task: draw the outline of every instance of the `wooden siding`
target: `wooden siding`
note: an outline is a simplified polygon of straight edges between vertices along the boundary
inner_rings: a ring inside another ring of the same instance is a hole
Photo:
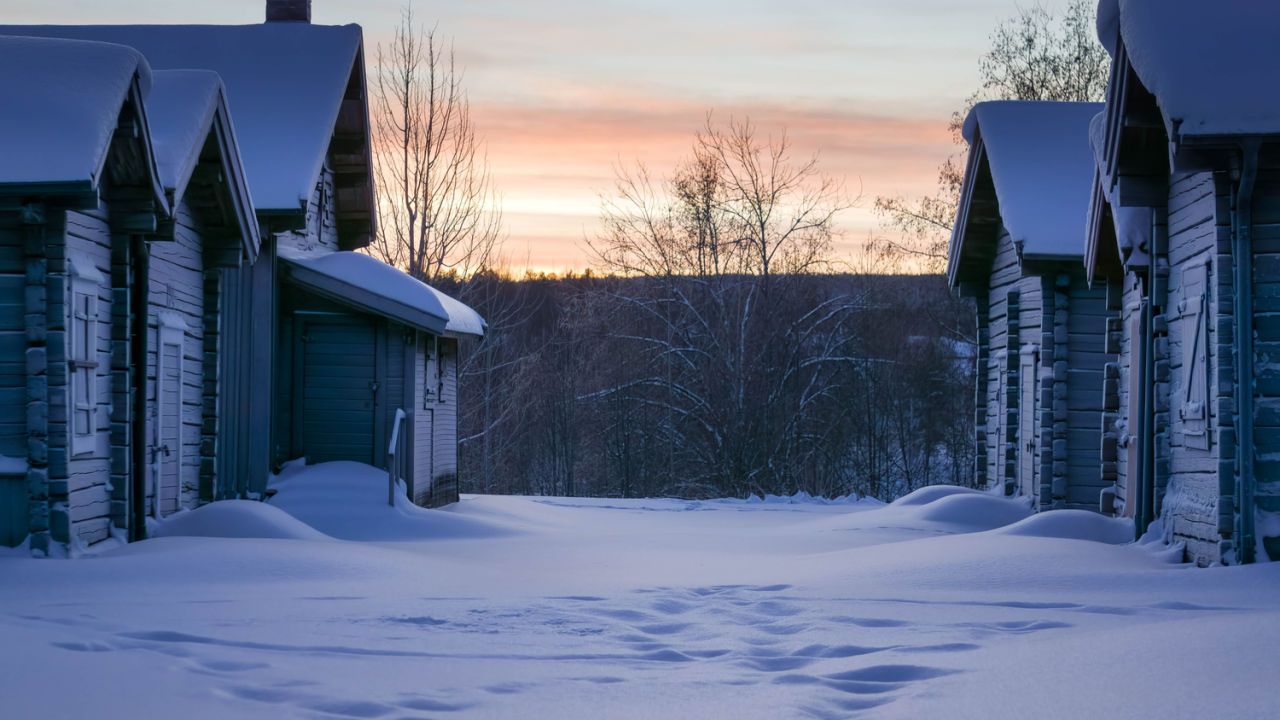
[[[1106,354],[1104,344],[1109,314],[1105,289],[1089,289],[1083,267],[1073,263],[1045,264],[1032,273],[1024,271],[1008,232],[999,232],[987,294],[979,304],[982,374],[978,384],[980,407],[979,457],[986,460],[977,473],[1012,494],[1026,496],[1036,509],[1071,508],[1098,510],[1100,492],[1112,482],[1097,470],[1102,437],[1103,376],[1106,363],[1114,357]]]
[[[326,252],[339,250],[339,240],[336,221],[334,197],[334,175],[330,161],[327,157],[319,180],[308,203],[304,229],[277,234],[277,243],[304,251],[317,251]]]
[[[25,322],[26,306],[27,265],[22,232],[16,214],[0,214],[0,455],[25,462],[27,458],[27,338]],[[25,472],[0,474],[0,546],[13,546],[23,541],[30,532],[27,480]]]
[[[1134,460],[1138,432],[1136,408],[1131,404],[1137,402],[1134,392],[1139,374],[1139,354],[1135,347],[1142,342],[1136,331],[1139,327],[1143,290],[1139,279],[1134,273],[1127,273],[1122,281],[1122,297],[1117,342],[1118,356],[1104,383],[1104,395],[1109,391],[1111,395],[1109,412],[1103,416],[1103,434],[1112,436],[1102,447],[1101,458],[1105,476],[1108,463],[1114,463],[1116,495],[1115,513],[1123,517],[1134,518],[1136,510],[1129,499],[1136,497],[1137,470]]]
[[[1220,238],[1228,255],[1230,244],[1229,211],[1218,213],[1219,202],[1224,200],[1212,173],[1195,173],[1172,177],[1170,181],[1167,220],[1167,290],[1154,300],[1164,305],[1163,322],[1154,330],[1157,338],[1156,373],[1156,486],[1157,506],[1164,518],[1172,539],[1186,542],[1189,555],[1202,564],[1218,561],[1221,536],[1218,519],[1220,442],[1201,449],[1186,441],[1186,424],[1181,418],[1188,379],[1184,365],[1185,345],[1194,341],[1199,317],[1195,307],[1186,307],[1193,289],[1186,286],[1195,268],[1207,268],[1208,308],[1218,307],[1215,278],[1223,269],[1217,256]],[[1218,352],[1218,323],[1209,322],[1209,398],[1218,396],[1218,369],[1230,371],[1232,360]],[[1207,425],[1210,432],[1221,425],[1216,403],[1210,403]]]
[[[1069,452],[1066,463],[1067,486],[1062,496],[1065,507],[1098,511],[1101,492],[1112,484],[1100,471],[1098,462],[1102,441],[1103,386],[1105,365],[1115,360],[1115,356],[1106,352],[1105,343],[1108,320],[1114,314],[1108,311],[1105,285],[1089,288],[1083,268],[1072,268],[1066,288],[1070,303],[1065,325],[1067,335],[1066,370],[1067,427]]]
[[[441,365],[441,381],[438,385],[437,402],[433,414],[433,456],[432,505],[441,505],[456,501],[458,495],[457,460],[458,345],[456,339],[440,338],[441,350],[438,361]]]
[[[1255,399],[1254,438],[1256,452],[1254,504],[1261,513],[1280,513],[1280,169],[1267,169],[1260,174],[1255,190],[1253,210],[1252,245],[1253,249],[1255,357],[1254,362]],[[1280,559],[1280,538],[1265,536],[1259,526],[1259,542],[1272,560]],[[1220,248],[1229,235],[1224,228],[1219,228]],[[1220,511],[1218,520],[1225,525],[1228,518]],[[1229,489],[1224,482],[1220,490],[1225,497]],[[1218,397],[1225,395],[1219,387]],[[1260,555],[1257,560],[1268,559]],[[1234,347],[1228,342],[1226,348]]]
[[[27,380],[25,315],[26,262],[21,231],[16,215],[0,215],[0,455],[25,458],[27,454],[26,395]]]
[[[434,386],[428,385],[435,380],[428,376],[429,359],[434,350],[435,339],[422,332],[416,345],[412,370],[413,407],[412,412],[413,426],[412,496],[415,504],[430,506],[432,485],[434,474],[434,415],[436,407]]]
[[[108,210],[105,204],[96,210],[65,212],[65,234],[60,237],[50,233],[47,244],[49,276],[47,298],[49,391],[48,395],[50,527],[53,539],[87,545],[109,538],[111,525],[110,411],[111,407],[111,318],[113,297],[109,280],[112,268],[111,233],[108,223]],[[96,437],[93,451],[79,455],[71,455],[69,442],[68,375],[66,348],[68,274],[67,253],[87,259],[105,280],[99,286],[97,312],[97,350],[96,389],[98,409],[95,415]]]
[[[988,328],[988,361],[985,372],[988,391],[983,403],[986,408],[986,432],[987,444],[979,455],[987,457],[987,476],[995,482],[1011,483],[1014,477],[1009,464],[1008,452],[1015,439],[1010,435],[1007,416],[1009,388],[1017,385],[1009,385],[1008,356],[1009,343],[1008,322],[1009,292],[1017,292],[1022,276],[1015,249],[1007,233],[1001,231],[991,271],[986,317]],[[1013,349],[1016,357],[1017,345],[1015,341]]]
[[[204,399],[204,350],[205,296],[203,243],[198,221],[185,202],[175,213],[174,239],[151,243],[148,296],[148,333],[146,437],[149,443],[156,443],[156,420],[161,410],[157,393],[161,386],[174,383],[180,395],[177,407],[162,409],[176,416],[179,426],[163,426],[160,443],[169,449],[169,457],[162,452],[157,458],[166,482],[166,502],[161,507],[162,516],[180,509],[192,509],[199,503],[201,446],[203,441]],[[167,355],[163,360],[168,377],[159,382],[157,372],[161,359],[162,315],[177,319],[181,355]],[[147,513],[152,513],[156,500],[153,484],[149,482],[146,500]]]

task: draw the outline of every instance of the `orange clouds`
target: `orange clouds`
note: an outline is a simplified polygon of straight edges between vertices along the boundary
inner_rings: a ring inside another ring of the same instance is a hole
[[[485,138],[495,181],[503,194],[512,261],[518,268],[527,263],[539,269],[582,268],[586,265],[581,239],[595,233],[600,194],[611,191],[616,166],[643,162],[661,176],[689,153],[693,135],[703,124],[709,109],[719,118],[750,116],[762,134],[787,132],[798,159],[818,152],[822,171],[845,182],[850,195],[862,194],[862,201],[842,219],[846,240],[839,249],[845,254],[854,254],[878,223],[869,209],[875,195],[912,195],[932,193],[938,164],[954,150],[944,118],[895,117],[842,109],[741,102],[713,108],[695,101],[623,94],[612,90],[603,98],[571,107],[564,104],[531,106],[513,103],[472,102],[473,119]]]

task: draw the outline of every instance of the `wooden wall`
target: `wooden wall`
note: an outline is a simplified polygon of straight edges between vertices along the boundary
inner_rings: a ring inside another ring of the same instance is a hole
[[[987,458],[987,477],[994,483],[1002,483],[1008,492],[1036,496],[1036,478],[1020,478],[1018,463],[1019,434],[1018,419],[1020,390],[1019,375],[1022,350],[1026,345],[1038,343],[1042,321],[1041,284],[1039,277],[1023,275],[1014,246],[1008,232],[1002,229],[999,234],[997,248],[994,256],[987,299],[987,365],[985,369],[986,445],[979,453]]]
[[[1068,338],[1066,360],[1067,438],[1069,451],[1066,462],[1067,486],[1064,493],[1055,493],[1055,500],[1061,499],[1063,507],[1098,511],[1101,492],[1112,483],[1100,473],[1098,460],[1102,441],[1103,386],[1105,365],[1116,360],[1115,355],[1106,352],[1105,344],[1108,320],[1114,314],[1107,310],[1106,286],[1100,283],[1094,288],[1089,287],[1082,267],[1071,269],[1066,290],[1069,300],[1065,330]]]
[[[1213,319],[1232,312],[1218,303],[1220,282],[1231,278],[1229,187],[1228,179],[1204,172],[1171,177],[1167,216],[1167,285],[1156,284],[1154,301],[1164,310],[1161,322],[1153,328],[1156,338],[1156,508],[1165,519],[1171,539],[1187,543],[1188,555],[1201,564],[1219,561],[1219,462],[1224,450],[1221,441],[1201,444],[1187,440],[1191,422],[1184,419],[1190,386],[1197,381],[1208,383],[1207,431],[1222,427],[1218,403],[1211,401],[1220,394],[1220,370],[1231,375],[1232,359],[1222,355],[1219,333],[1223,328]],[[1188,357],[1202,319],[1208,321],[1208,367],[1195,371]],[[1207,300],[1203,308],[1192,284],[1197,272],[1205,272]],[[1234,458],[1234,448],[1227,448],[1227,459]]]
[[[111,320],[113,295],[110,285],[112,265],[112,236],[108,221],[108,209],[105,203],[94,211],[66,211],[63,237],[50,233],[46,245],[49,277],[47,298],[49,403],[48,407],[49,455],[50,527],[53,539],[88,545],[109,538],[111,526],[110,412],[111,408]],[[98,400],[96,443],[93,452],[73,456],[70,451],[69,432],[67,341],[68,252],[87,259],[104,279],[99,288],[97,313],[98,361],[96,389]]]
[[[435,410],[437,406],[434,379],[435,337],[425,333],[419,333],[411,372],[413,400],[411,414],[413,418],[413,449],[411,477],[411,490],[413,499],[416,504],[427,506],[431,504],[433,474]]]
[[[439,364],[440,362],[442,383],[438,383],[436,406],[433,412],[434,418],[433,427],[432,504],[438,506],[456,501],[458,494],[457,468],[458,376],[458,342],[450,338],[440,338]]]
[[[0,454],[6,467],[0,469],[0,546],[14,546],[27,537],[30,527],[26,470],[28,453],[27,440],[27,366],[26,302],[27,264],[24,249],[24,232],[17,213],[0,213]]]
[[[1252,234],[1254,290],[1255,368],[1255,420],[1254,439],[1258,460],[1255,467],[1255,488],[1254,501],[1260,514],[1268,515],[1280,512],[1280,167],[1261,171],[1255,191]],[[1280,538],[1265,536],[1259,527],[1260,543],[1271,560],[1280,560]],[[1218,397],[1227,395],[1219,385]],[[1220,348],[1233,346],[1219,342]],[[1269,559],[1260,555],[1258,561]]]
[[[181,345],[181,429],[176,435],[181,447],[170,450],[179,453],[178,487],[165,487],[165,502],[161,507],[162,514],[167,515],[177,510],[194,508],[199,502],[204,388],[205,283],[203,241],[199,221],[184,202],[175,215],[174,239],[151,243],[148,297],[148,341],[146,438],[154,443],[157,406],[157,362],[161,332],[161,314],[176,316],[183,325]],[[149,483],[146,505],[149,514],[156,500]]]

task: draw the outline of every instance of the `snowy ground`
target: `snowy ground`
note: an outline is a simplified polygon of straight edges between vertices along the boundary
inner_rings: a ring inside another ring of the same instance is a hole
[[[221,503],[167,521],[160,538],[70,562],[0,556],[0,695],[4,718],[136,717],[229,718],[846,718],[1268,718],[1280,713],[1274,664],[1280,644],[1280,564],[1200,570],[1169,563],[1156,548],[1120,544],[1127,529],[1092,515],[1057,513],[1030,518],[1017,502],[976,494],[930,490],[903,503],[753,503],[468,497],[447,512],[385,507],[385,476],[338,463],[286,479],[273,504]],[[271,537],[197,537],[213,533]]]

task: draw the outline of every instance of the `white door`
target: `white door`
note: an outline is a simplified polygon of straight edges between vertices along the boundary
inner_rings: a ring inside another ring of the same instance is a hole
[[[1034,473],[1037,450],[1036,421],[1037,405],[1036,401],[1037,373],[1037,364],[1036,351],[1032,349],[1025,349],[1021,358],[1019,380],[1020,384],[1019,403],[1019,460],[1018,467],[1020,493],[1029,497],[1035,497],[1035,480]]]
[[[159,332],[154,390],[155,394],[151,456],[151,471],[153,499],[153,516],[161,518],[178,510],[181,506],[182,428],[182,384],[183,362],[182,344],[184,331],[173,318],[163,318]]]

